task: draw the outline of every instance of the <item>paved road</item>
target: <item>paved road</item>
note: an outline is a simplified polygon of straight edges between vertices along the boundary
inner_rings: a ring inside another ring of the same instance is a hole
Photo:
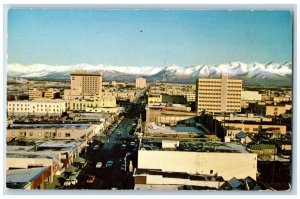
[[[87,150],[86,157],[84,152],[80,155],[88,160],[88,164],[82,171],[78,179],[78,182],[75,186],[67,187],[69,189],[109,189],[113,188],[122,189],[134,189],[134,180],[131,173],[128,171],[130,167],[126,167],[127,172],[121,170],[121,166],[124,161],[124,158],[128,152],[132,153],[127,158],[126,162],[128,163],[132,160],[133,167],[136,168],[137,164],[137,146],[130,146],[130,142],[135,141],[135,137],[132,134],[134,133],[135,125],[131,125],[136,121],[132,118],[123,118],[111,135],[104,138],[105,142],[101,148],[97,151],[93,151],[93,146],[99,143],[96,140]],[[96,177],[94,183],[87,183],[87,178],[91,175]],[[112,160],[114,163],[111,168],[106,168],[105,164],[108,160]],[[102,162],[103,165],[102,168],[96,168],[95,166],[98,162]],[[127,145],[125,149],[121,149],[121,146],[124,142]],[[117,132],[122,132],[122,136],[117,135]]]
[[[137,151],[138,145],[137,139],[134,135],[134,131],[137,123],[137,119],[144,108],[140,101],[145,99],[141,99],[131,104],[131,109],[127,113],[123,114],[124,118],[119,122],[113,131],[109,136],[101,137],[102,145],[98,151],[93,151],[93,147],[100,141],[96,138],[93,144],[88,147],[87,153],[83,152],[80,156],[87,159],[88,163],[86,167],[82,169],[82,171],[78,178],[78,182],[75,186],[67,187],[65,188],[70,189],[110,189],[114,188],[121,189],[134,189],[134,180],[131,173],[128,171],[130,167],[126,167],[127,172],[121,170],[121,166],[127,153],[129,152],[132,154],[127,156],[126,162],[128,163],[132,160],[133,167],[136,168],[137,166]],[[87,183],[87,178],[91,175],[96,177],[94,183]],[[111,168],[106,168],[106,162],[111,159],[114,163]],[[102,168],[96,168],[97,162],[102,162],[103,165]],[[126,149],[121,149],[121,145],[126,143]],[[135,146],[129,146],[132,141],[136,142]],[[123,135],[118,135],[120,131]]]

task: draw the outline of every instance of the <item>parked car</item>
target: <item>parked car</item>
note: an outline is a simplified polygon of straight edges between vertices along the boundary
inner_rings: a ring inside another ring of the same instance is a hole
[[[127,158],[128,157],[132,155],[132,154],[133,153],[129,152],[127,153],[126,154]]]
[[[87,180],[87,183],[93,183],[95,179],[95,176],[89,176]]]
[[[123,133],[120,131],[118,131],[117,134],[119,136],[121,136]]]
[[[114,161],[111,160],[107,161],[106,166],[107,168],[111,168],[113,166],[113,162]]]
[[[124,162],[121,166],[121,170],[124,171],[125,171],[126,167],[125,163]]]
[[[64,186],[71,186],[72,183],[70,179],[66,179],[65,183],[64,181]]]
[[[100,149],[100,145],[95,145],[93,148],[94,151],[96,151]]]
[[[97,162],[96,167],[97,168],[101,168],[102,166],[102,162]]]
[[[74,185],[78,182],[77,177],[78,176],[73,175],[69,177],[70,180],[72,185]]]

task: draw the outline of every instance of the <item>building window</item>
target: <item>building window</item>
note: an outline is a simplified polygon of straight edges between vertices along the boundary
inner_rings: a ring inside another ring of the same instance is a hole
[[[65,137],[70,137],[70,133],[65,133]]]
[[[213,174],[213,170],[210,170],[210,174]]]
[[[33,132],[30,132],[30,136],[33,136]]]

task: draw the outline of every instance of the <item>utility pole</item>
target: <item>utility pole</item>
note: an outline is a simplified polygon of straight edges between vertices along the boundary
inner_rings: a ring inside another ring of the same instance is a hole
[[[85,158],[87,154],[87,149],[88,145],[87,140],[87,131],[85,137],[86,138],[86,142],[85,151]]]
[[[277,145],[275,145],[273,157],[273,162],[272,175],[272,179],[271,181],[273,184],[274,180],[275,166],[275,162],[276,164],[275,160],[276,146]]]

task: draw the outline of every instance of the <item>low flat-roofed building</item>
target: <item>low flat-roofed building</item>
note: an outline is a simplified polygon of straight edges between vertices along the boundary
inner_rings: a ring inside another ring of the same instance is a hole
[[[71,100],[70,103],[70,110],[86,110],[90,108],[112,108],[117,107],[116,100],[116,98],[111,96],[109,97],[103,97],[93,100]]]
[[[154,123],[150,123],[146,125],[144,136],[163,137],[170,137],[185,138],[189,138],[202,136],[208,134],[209,134],[209,131],[207,129],[203,128],[196,127],[192,126],[186,126],[182,125],[178,126],[158,126]]]
[[[51,167],[47,166],[49,167],[32,168],[26,169],[22,169],[10,170],[6,171],[6,187],[10,189],[42,189],[46,188],[49,183],[52,183],[51,176]]]
[[[157,191],[178,191],[178,185],[160,185],[144,184],[135,184],[134,189],[136,191],[154,191],[152,190]]]
[[[93,108],[92,107],[84,109],[88,112],[95,113],[116,113],[120,112],[120,107],[110,107],[112,108],[107,107],[103,107]]]
[[[12,168],[27,168],[31,165],[45,165],[43,166],[53,165],[53,169],[55,174],[59,175],[62,171],[62,167],[66,167],[72,163],[74,159],[78,157],[81,152],[86,146],[86,141],[55,140],[49,141],[41,141],[32,143],[25,143],[30,146],[24,146],[20,145],[14,146],[9,143],[6,149],[7,153],[7,169]],[[12,144],[18,144],[18,140],[17,143]]]
[[[185,143],[180,143],[178,150],[165,150],[161,149],[149,150],[138,150],[138,169],[159,170],[163,172],[182,172],[194,175],[204,175],[219,176],[226,180],[228,180],[234,177],[239,178],[244,178],[249,176],[254,179],[256,179],[257,167],[257,154],[248,152],[243,145],[236,143],[206,142],[199,142],[199,144],[187,142]]]
[[[41,115],[58,116],[62,115],[62,113],[66,112],[69,106],[67,102],[63,100],[57,99],[53,100],[47,99],[40,99],[38,100],[28,101],[24,100],[20,101],[8,101],[7,104],[7,113],[9,116],[12,115],[17,115],[15,116],[24,115],[24,116],[31,115]]]
[[[275,145],[267,144],[260,144],[256,145],[252,145],[250,149],[251,149],[252,152],[257,154],[260,155],[272,155],[276,153],[276,147]]]
[[[94,129],[93,125],[89,124],[12,124],[7,128],[6,133],[7,131],[6,137],[7,141],[8,141],[15,138],[16,139],[28,139],[34,140],[57,139],[85,139],[86,137],[90,138],[94,136]]]
[[[223,123],[223,127],[226,129],[227,133],[228,136],[235,137],[235,135],[241,131],[246,132],[244,133],[256,134],[260,132],[267,131],[271,132],[269,133],[280,134],[286,134],[286,125],[274,124],[271,122],[261,122],[241,121],[226,121],[224,122]]]
[[[178,185],[176,186],[184,185],[204,187],[207,187],[216,189],[218,188],[225,182],[223,178],[219,176],[211,175],[207,175],[191,174],[184,172],[169,172],[163,171],[160,169],[139,169],[135,170],[133,175],[135,179],[135,189],[142,188],[142,185],[149,185],[147,186],[153,185],[152,189],[155,190],[154,187],[157,188],[156,185]]]
[[[280,97],[275,97],[274,96],[273,101],[277,103],[282,102],[287,102],[291,101],[291,96],[278,96]]]
[[[291,104],[284,104],[280,105],[267,105],[266,108],[266,116],[276,116],[285,114],[288,110],[291,110],[292,106]]]
[[[162,95],[160,94],[149,94],[148,97],[148,105],[150,105],[162,103]]]
[[[260,95],[258,91],[241,91],[241,100],[244,101],[261,101],[261,93]]]
[[[259,115],[256,115],[252,113],[244,114],[231,114],[233,113],[225,115],[221,114],[214,114],[212,118],[222,122],[223,121],[245,121],[262,122],[272,122],[272,118],[271,117],[267,117]]]
[[[146,109],[146,124],[151,123],[151,122],[156,124],[159,125],[166,124],[164,125],[169,125],[173,126],[178,124],[176,123],[182,122],[188,124],[195,124],[195,120],[196,114],[195,112],[191,112],[191,107],[189,107],[182,105],[178,105],[166,106],[166,104],[161,104],[163,105],[155,106],[147,106]]]
[[[76,121],[84,121],[88,123],[103,124],[103,126],[106,126],[110,124],[115,120],[115,114],[104,112],[73,112],[68,115]]]

